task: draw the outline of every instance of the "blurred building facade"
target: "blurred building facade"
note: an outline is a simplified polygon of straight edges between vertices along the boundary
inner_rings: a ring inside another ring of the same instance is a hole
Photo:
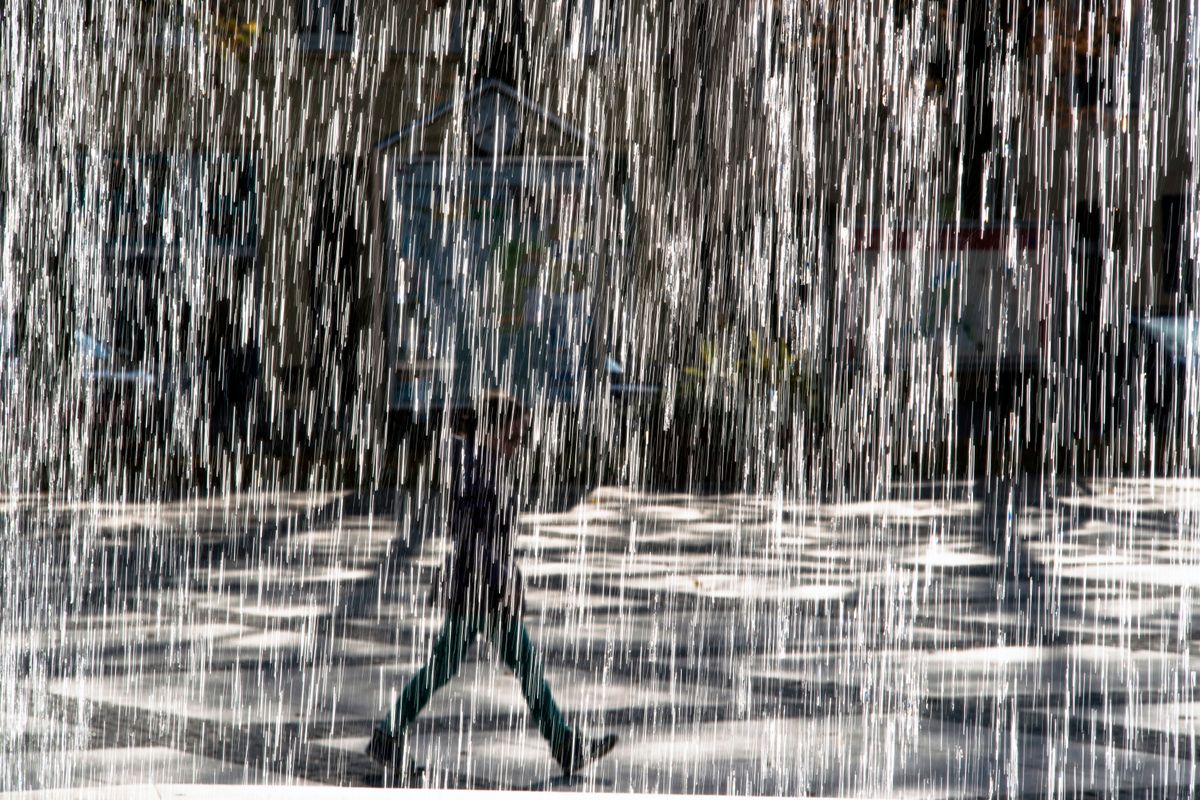
[[[432,143],[403,143],[396,137],[491,79],[587,138],[586,150],[603,153],[601,180],[633,208],[627,261],[611,281],[630,284],[619,310],[627,330],[657,330],[652,346],[628,350],[630,360],[660,360],[669,389],[696,358],[697,343],[746,332],[793,352],[834,340],[835,309],[816,325],[809,306],[837,295],[837,281],[854,270],[853,231],[884,226],[1055,225],[1091,249],[1073,263],[1093,318],[1178,303],[1193,290],[1195,182],[1187,120],[1194,111],[1183,18],[1150,4],[1026,3],[1010,14],[955,0],[832,6],[795,0],[509,0],[391,3],[374,0],[139,0],[128,5],[22,20],[47,46],[32,56],[23,102],[30,153],[57,145],[91,166],[108,232],[95,235],[105,261],[141,265],[168,252],[180,263],[173,285],[144,279],[144,291],[185,298],[204,319],[194,347],[207,362],[218,361],[210,402],[233,398],[239,370],[260,375],[256,394],[276,436],[313,435],[282,429],[285,407],[368,438],[389,404],[390,266],[396,245],[386,228],[383,160],[408,147],[429,156],[481,158],[459,108]],[[1111,274],[1115,263],[1136,263],[1116,289],[1082,273]],[[55,36],[80,45],[74,63],[55,61]]]
[[[188,0],[145,0],[89,18],[95,37],[114,51],[96,60],[97,74],[80,90],[76,159],[89,187],[80,192],[103,220],[101,261],[124,275],[133,264],[166,258],[177,262],[178,286],[147,280],[147,290],[184,298],[206,322],[198,323],[200,357],[259,371],[257,394],[266,417],[276,422],[289,418],[279,410],[291,407],[307,422],[370,432],[387,405],[387,247],[394,245],[381,226],[381,171],[382,143],[488,79],[503,81],[541,109],[567,120],[596,91],[597,75],[615,54],[613,27],[606,9],[549,2],[510,7],[461,2],[390,3],[362,0],[193,3]],[[515,64],[527,69],[529,39],[555,58],[537,75],[516,74]],[[222,365],[209,398],[218,405],[234,392],[238,374]],[[475,156],[466,129],[429,146]]]

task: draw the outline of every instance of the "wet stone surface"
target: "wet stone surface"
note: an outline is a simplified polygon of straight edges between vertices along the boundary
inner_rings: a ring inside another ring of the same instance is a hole
[[[609,758],[571,781],[563,780],[526,713],[517,683],[484,641],[470,651],[457,679],[434,698],[411,735],[413,756],[427,767],[426,785],[453,788],[541,788],[661,792],[923,796],[1187,796],[1194,791],[1199,713],[1195,593],[1200,586],[1200,482],[1116,481],[1075,486],[905,486],[879,501],[790,503],[757,496],[657,494],[600,487],[573,507],[524,515],[518,539],[528,598],[527,626],[547,661],[547,678],[570,720],[587,732],[618,732],[622,742]],[[270,493],[146,505],[67,504],[42,497],[11,499],[2,518],[8,612],[0,639],[7,687],[0,704],[0,790],[139,783],[308,783],[378,787],[387,779],[363,754],[371,726],[427,654],[442,613],[428,598],[428,581],[446,553],[437,502],[402,494],[375,508],[344,495]]]

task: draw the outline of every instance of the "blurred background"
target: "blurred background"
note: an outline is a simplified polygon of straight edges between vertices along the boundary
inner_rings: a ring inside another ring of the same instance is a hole
[[[380,4],[365,0],[81,2],[7,8],[2,191],[7,482],[16,489],[122,486],[142,492],[265,480],[361,487],[397,486],[431,452],[447,419],[481,389],[502,387],[544,406],[543,455],[595,477],[674,484],[871,490],[898,477],[1155,472],[1192,468],[1194,456],[1196,97],[1192,9],[1132,2],[636,2],[609,0]]]

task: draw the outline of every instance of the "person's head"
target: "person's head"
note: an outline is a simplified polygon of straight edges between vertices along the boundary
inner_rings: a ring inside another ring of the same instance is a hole
[[[509,456],[519,449],[524,442],[527,431],[531,423],[531,415],[519,400],[505,393],[493,393],[484,398],[477,406],[477,419],[476,438],[479,443],[502,456]]]

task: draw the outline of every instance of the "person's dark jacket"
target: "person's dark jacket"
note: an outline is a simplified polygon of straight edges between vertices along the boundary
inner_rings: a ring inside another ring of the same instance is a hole
[[[453,549],[442,574],[442,593],[448,610],[459,613],[473,613],[504,610],[520,614],[523,604],[522,578],[515,564],[513,533],[518,499],[513,491],[502,486],[499,472],[502,464],[495,454],[479,446],[468,436],[455,436],[452,441],[450,464],[450,483],[451,489],[449,525]]]

